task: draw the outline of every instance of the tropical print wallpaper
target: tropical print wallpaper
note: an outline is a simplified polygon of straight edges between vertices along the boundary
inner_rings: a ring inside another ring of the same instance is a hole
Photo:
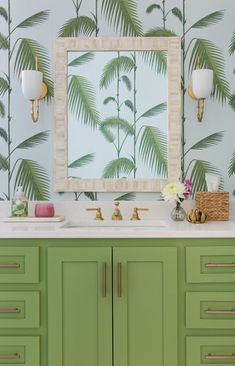
[[[205,173],[209,172],[221,175],[221,186],[232,195],[235,188],[235,145],[234,141],[235,83],[234,67],[235,51],[235,29],[234,20],[235,4],[234,0],[156,0],[63,0],[59,2],[55,0],[0,0],[0,200],[10,200],[17,186],[21,185],[29,198],[33,200],[58,199],[80,200],[85,199],[118,199],[117,194],[86,193],[76,192],[72,194],[57,194],[53,192],[53,165],[54,161],[53,150],[53,92],[54,42],[57,37],[142,36],[180,36],[182,51],[182,176],[192,179],[194,192],[205,189]],[[29,104],[22,95],[20,83],[21,71],[25,69],[35,69],[35,61],[36,55],[48,89],[46,101],[40,104],[40,121],[35,124],[31,121]],[[211,68],[214,72],[214,87],[211,97],[205,101],[205,113],[202,123],[197,122],[197,104],[188,95],[188,86],[190,82],[192,70],[196,68],[199,63],[202,68]],[[120,160],[118,154],[104,170],[105,177],[118,176],[123,165],[127,172],[134,173],[136,168],[135,159]],[[111,118],[107,117],[100,125],[104,135],[114,147],[118,146],[111,140],[116,137],[113,129],[114,119],[119,117],[118,123],[124,128],[130,128],[117,114]],[[72,167],[78,168],[92,161],[92,152],[71,160]],[[122,196],[121,199],[158,199],[156,194],[138,194],[134,192]],[[142,113],[156,113],[156,107],[159,113],[164,111],[165,105],[163,100],[159,105],[154,105]],[[149,147],[149,127],[146,133],[143,150]],[[115,101],[113,95],[109,95],[107,86],[106,105]],[[127,89],[130,82],[128,75],[122,75]],[[126,98],[126,108],[135,109]],[[129,129],[128,136],[135,140],[134,132]],[[161,174],[165,172],[163,155],[162,159]],[[162,153],[165,148],[163,140]]]

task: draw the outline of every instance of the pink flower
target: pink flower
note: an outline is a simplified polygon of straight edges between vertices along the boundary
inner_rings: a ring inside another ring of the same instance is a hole
[[[191,180],[189,179],[185,179],[184,182],[186,190],[184,193],[185,200],[186,199],[187,199],[191,197],[192,193],[192,184],[193,184]]]

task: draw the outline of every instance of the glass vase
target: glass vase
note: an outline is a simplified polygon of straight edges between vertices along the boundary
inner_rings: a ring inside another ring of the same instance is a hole
[[[186,216],[186,213],[180,202],[176,201],[176,205],[173,209],[170,216],[173,221],[184,221]]]

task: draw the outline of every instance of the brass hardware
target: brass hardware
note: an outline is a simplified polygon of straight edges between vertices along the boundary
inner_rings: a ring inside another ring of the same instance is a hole
[[[197,117],[198,121],[201,122],[202,122],[203,117],[204,113],[205,99],[200,99],[196,98],[196,97],[193,92],[192,85],[191,83],[188,87],[188,93],[189,95],[192,99],[197,101],[198,103],[197,110],[198,108]]]
[[[207,356],[206,354],[206,359],[210,360],[214,360],[218,359],[218,360],[222,359],[231,360],[235,360],[235,354],[227,355],[216,355],[208,354]]]
[[[141,220],[139,216],[138,210],[139,211],[148,211],[148,208],[139,208],[135,207],[133,210],[133,214],[132,215],[131,220],[135,221],[136,220]]]
[[[112,220],[122,220],[122,217],[121,212],[119,208],[119,204],[121,203],[118,202],[114,202],[115,206],[116,206],[113,213],[112,218]]]
[[[13,354],[11,355],[12,354],[6,355],[8,354],[3,354],[1,355],[0,353],[0,359],[2,360],[6,359],[7,360],[11,360],[20,359],[20,354],[18,353]]]
[[[39,104],[38,100],[31,100],[30,102],[31,108],[30,112],[31,116],[33,122],[36,123],[38,121],[39,117]]]
[[[101,208],[99,207],[97,208],[87,208],[86,211],[96,211],[96,215],[94,219],[97,220],[104,220],[102,216]]]
[[[204,313],[209,314],[225,314],[223,315],[229,314],[227,315],[231,314],[235,314],[235,310],[234,309],[228,310],[213,310],[209,309],[204,311],[206,312]]]
[[[235,263],[231,262],[233,263],[206,263],[205,266],[211,268],[226,268],[235,267]]]
[[[21,313],[21,309],[17,308],[0,308],[0,312],[1,314],[6,313],[11,313],[16,314]]]
[[[117,263],[117,269],[118,285],[118,297],[122,297],[122,265],[119,261],[119,263]]]
[[[0,263],[0,269],[3,268],[20,268],[20,264],[18,263]]]
[[[107,296],[107,264],[105,261],[102,265],[102,296],[105,297]]]

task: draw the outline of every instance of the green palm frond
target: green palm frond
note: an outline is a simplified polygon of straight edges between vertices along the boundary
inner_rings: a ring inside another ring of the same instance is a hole
[[[151,171],[159,175],[163,176],[163,177],[167,175],[167,138],[165,134],[156,127],[149,126],[145,126],[141,138],[139,146],[139,154],[146,166],[148,166]]]
[[[85,78],[81,76],[77,75],[73,75],[69,81],[68,90],[68,103],[70,111],[77,117],[78,121],[90,126],[90,127],[95,128],[100,124],[100,118],[95,106],[95,91],[89,81]]]
[[[26,149],[34,147],[47,141],[47,140],[49,136],[49,131],[45,131],[38,133],[25,140],[18,145],[17,145],[15,149]]]
[[[207,190],[205,178],[205,174],[208,173],[221,175],[217,168],[213,166],[210,162],[202,160],[195,160],[194,163],[191,174],[190,179],[192,180],[193,184],[193,195],[197,192],[203,191]]]
[[[15,74],[19,79],[21,76],[21,71],[23,70],[30,69],[35,70],[35,63],[36,55],[38,59],[39,69],[43,74],[44,76],[44,81],[48,82],[50,80],[50,76],[49,72],[50,68],[50,64],[47,52],[45,48],[40,44],[36,41],[28,38],[24,38],[20,40],[20,41],[16,55],[14,67]]]
[[[232,157],[230,161],[228,172],[229,177],[230,177],[235,174],[235,150],[232,155]]]
[[[136,198],[136,194],[133,192],[129,192],[131,193],[127,193],[120,196],[114,199],[114,201],[134,201]]]
[[[105,126],[106,125],[101,124],[100,129],[100,131],[104,137],[109,143],[113,143],[115,140],[115,136],[110,129]]]
[[[173,7],[171,11],[173,15],[179,19],[181,23],[183,20],[183,16],[182,11],[177,7]]]
[[[90,61],[94,59],[94,53],[90,52],[87,52],[80,56],[75,59],[68,64],[69,67],[75,67],[83,65]]]
[[[158,27],[150,29],[147,33],[146,31],[145,36],[150,37],[174,37],[178,35],[173,31],[172,30],[159,27]]]
[[[125,106],[129,108],[133,113],[134,110],[134,106],[132,101],[128,99],[124,101]]]
[[[107,97],[103,102],[104,105],[106,105],[110,103],[111,102],[115,102],[116,104],[116,99],[113,97]]]
[[[121,35],[128,36],[141,36],[142,32],[141,23],[138,18],[137,5],[135,0],[102,0],[101,11],[110,25],[114,26],[114,29],[120,31]]]
[[[7,22],[8,20],[8,14],[5,8],[1,6],[0,9],[0,16],[2,16]]]
[[[127,88],[129,92],[130,91],[131,91],[132,86],[131,81],[129,77],[125,75],[123,75],[122,74],[121,79]]]
[[[220,50],[210,41],[205,39],[196,39],[191,55],[189,63],[189,71],[190,73],[197,68],[198,60],[200,60],[200,67],[205,68],[212,69],[214,74],[214,88],[212,96],[217,99],[223,103],[229,96],[229,85],[225,78],[224,65],[224,60]]]
[[[160,114],[167,110],[167,103],[165,102],[160,104],[159,104],[151,108],[141,115],[138,119],[143,118],[147,118],[159,115]]]
[[[81,16],[74,18],[70,19],[60,28],[59,33],[59,37],[78,37],[79,35],[90,36],[96,31],[96,25],[95,21],[91,18],[86,16]]]
[[[2,101],[0,101],[0,117],[4,118],[5,116],[5,107]]]
[[[6,50],[7,48],[8,50],[9,45],[8,40],[1,32],[0,34],[0,49]]]
[[[9,83],[8,80],[4,79],[6,78],[0,77],[0,95],[3,96],[4,96],[4,94],[8,91],[9,87]]]
[[[19,186],[21,186],[27,197],[31,200],[47,200],[49,197],[49,179],[48,175],[42,166],[40,166],[37,162],[30,160],[22,159],[17,170],[14,187],[14,191]]]
[[[87,154],[77,159],[68,165],[68,168],[79,168],[88,164],[92,162],[93,161],[94,161],[95,154],[93,153],[89,153],[91,154]]]
[[[216,11],[202,18],[195,23],[189,28],[202,28],[207,27],[213,25],[223,19],[224,15],[224,10],[219,10],[221,11]]]
[[[9,163],[7,158],[1,154],[0,155],[0,170],[6,171],[9,170]]]
[[[97,192],[84,192],[84,195],[89,199],[92,201],[97,201]]]
[[[126,177],[130,175],[133,170],[134,172],[134,164],[132,160],[122,157],[124,158],[121,158],[113,160],[107,164],[103,171],[102,178],[108,179],[115,178],[119,178],[121,174],[124,177]]]
[[[165,51],[143,51],[145,52],[141,52],[140,55],[142,58],[149,66],[151,68],[158,73],[165,75],[167,70],[167,52]]]
[[[148,6],[146,10],[146,13],[149,14],[155,9],[160,10],[161,8],[162,7],[158,4],[153,4],[149,6]]]
[[[125,72],[129,73],[134,69],[135,65],[133,61],[130,57],[126,56],[120,56],[110,60],[105,66],[102,73],[100,83],[100,88],[107,88],[112,81],[116,78],[120,72]]]
[[[30,27],[35,26],[42,23],[48,19],[50,11],[49,10],[45,10],[37,13],[27,18],[16,26],[16,28],[26,28]]]
[[[229,51],[230,55],[232,55],[235,51],[235,32],[234,30],[233,35],[231,41],[230,40]]]
[[[231,108],[235,111],[235,94],[231,94],[229,98],[229,104]]]
[[[120,118],[113,116],[115,117],[110,117],[104,120],[101,124],[101,126],[106,126],[104,127],[108,129],[113,128],[118,128],[120,129],[127,134],[131,136],[134,134],[134,130],[132,125],[126,120],[122,118]]]
[[[211,147],[222,141],[222,140],[224,136],[224,131],[220,131],[212,134],[206,137],[199,141],[190,148],[185,154],[191,150],[200,150]]]
[[[6,143],[8,140],[8,136],[7,132],[4,128],[0,128],[0,137],[4,139]]]

